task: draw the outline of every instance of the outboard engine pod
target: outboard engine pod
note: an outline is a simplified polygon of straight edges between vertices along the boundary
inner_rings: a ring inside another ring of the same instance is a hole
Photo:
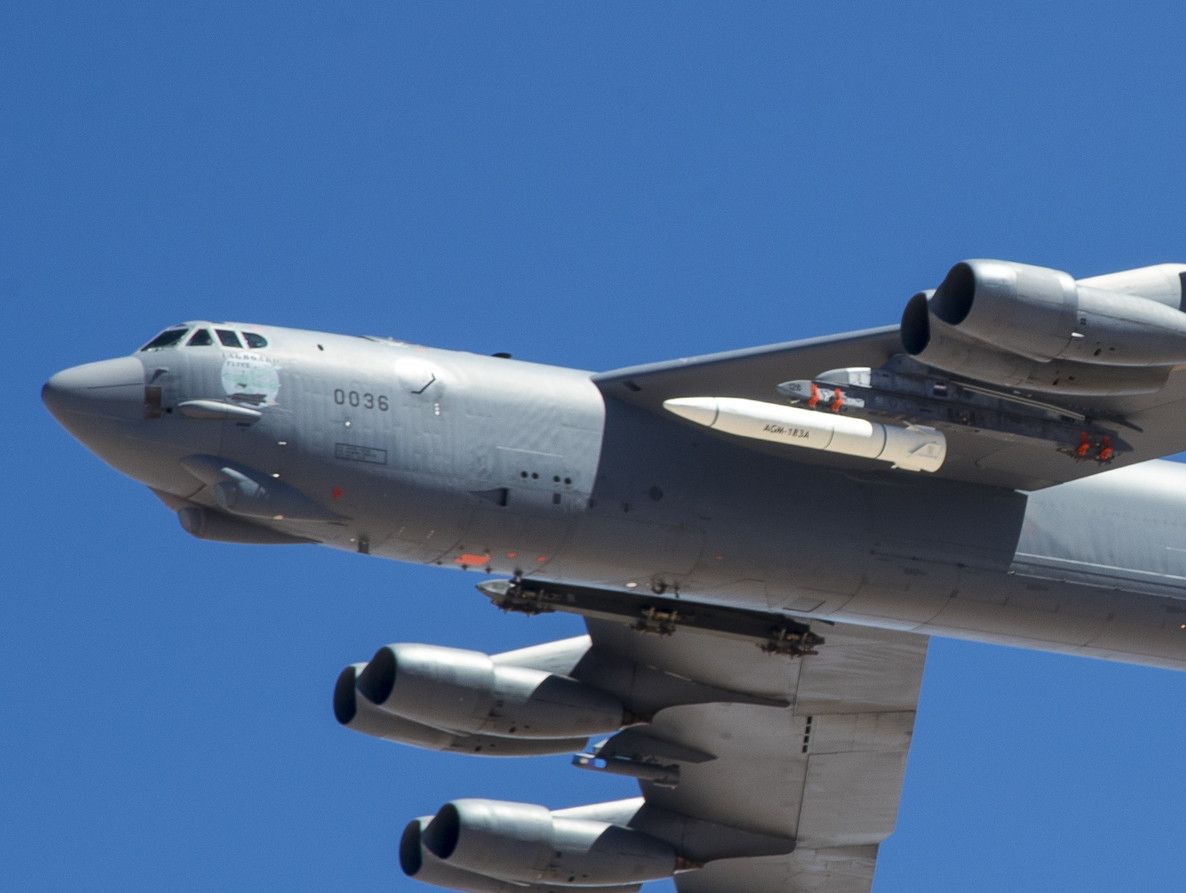
[[[954,265],[929,302],[931,316],[964,335],[1003,351],[1041,362],[1067,360],[1092,365],[1132,367],[1177,365],[1186,361],[1186,314],[1158,299],[1166,296],[1158,290],[1156,299],[1107,289],[1075,281],[1067,272],[999,260],[968,260]],[[1094,282],[1145,284],[1145,279],[1130,277],[1097,277]]]
[[[904,350],[919,362],[954,375],[1003,387],[1070,396],[1117,395],[1135,395],[1155,392],[1166,384],[1171,366],[1117,366],[1066,360],[1042,361],[966,335],[963,325],[957,327],[944,322],[933,310],[935,292],[919,292],[908,301],[902,315],[900,333]]]

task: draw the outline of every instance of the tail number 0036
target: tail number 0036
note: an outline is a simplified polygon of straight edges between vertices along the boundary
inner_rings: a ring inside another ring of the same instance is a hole
[[[386,412],[389,408],[389,400],[387,395],[378,395],[371,393],[352,390],[335,389],[333,393],[335,403],[339,405],[348,405],[353,407]]]

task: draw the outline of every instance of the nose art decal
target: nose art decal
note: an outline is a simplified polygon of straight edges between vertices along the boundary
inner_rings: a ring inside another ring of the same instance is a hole
[[[254,353],[239,351],[229,351],[224,360],[221,371],[221,382],[225,392],[231,399],[257,406],[267,406],[276,404],[280,385],[277,366],[269,359]]]

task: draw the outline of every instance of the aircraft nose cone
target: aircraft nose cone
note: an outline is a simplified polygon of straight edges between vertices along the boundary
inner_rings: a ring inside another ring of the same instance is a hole
[[[144,385],[144,370],[141,361],[134,357],[123,357],[73,367],[56,373],[42,387],[42,399],[51,414],[61,422],[65,423],[64,417],[71,415],[94,415],[118,418],[134,418],[143,415]]]

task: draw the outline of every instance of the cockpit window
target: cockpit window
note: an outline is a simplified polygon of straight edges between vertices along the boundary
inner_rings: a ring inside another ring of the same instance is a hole
[[[260,335],[252,332],[242,332],[245,342],[249,348],[257,349],[266,347],[268,343],[267,339]]]
[[[187,342],[187,346],[207,346],[213,344],[213,340],[208,329],[197,329]]]
[[[172,346],[179,342],[189,329],[185,327],[167,329],[159,334],[141,348],[141,351],[145,351],[159,349]]]
[[[226,347],[241,348],[242,346],[236,333],[232,330],[220,329],[216,329],[215,331],[222,346]]]

